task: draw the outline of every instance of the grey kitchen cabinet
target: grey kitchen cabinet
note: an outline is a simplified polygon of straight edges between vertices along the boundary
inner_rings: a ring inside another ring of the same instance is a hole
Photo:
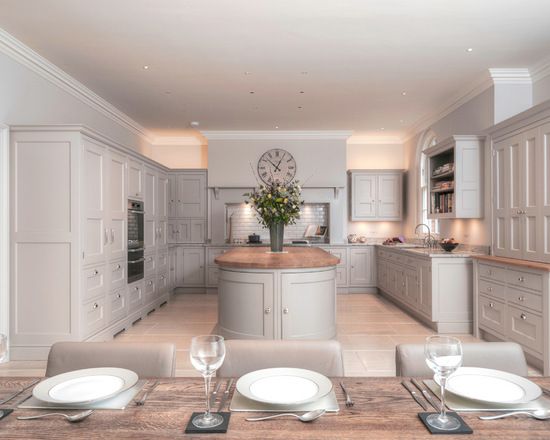
[[[132,158],[128,158],[128,198],[142,199],[144,190],[144,165],[142,161]]]
[[[403,216],[403,174],[402,170],[349,170],[350,190],[350,220],[355,221],[401,221]]]
[[[179,246],[177,248],[176,287],[200,287],[204,288],[205,282],[205,252],[203,247],[195,247]]]
[[[350,286],[376,286],[376,278],[375,255],[373,246],[365,246],[363,247],[350,248],[350,257],[349,282]]]
[[[175,181],[176,189],[176,196],[175,200],[176,208],[176,217],[185,218],[206,218],[206,171],[194,170],[177,173]]]

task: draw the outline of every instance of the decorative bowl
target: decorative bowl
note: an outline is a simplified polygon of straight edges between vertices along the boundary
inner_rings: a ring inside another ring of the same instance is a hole
[[[460,244],[456,242],[451,242],[445,243],[443,242],[439,242],[440,247],[447,252],[451,252]]]

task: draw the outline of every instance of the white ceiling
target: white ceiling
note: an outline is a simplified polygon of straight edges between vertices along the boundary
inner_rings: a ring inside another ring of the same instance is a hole
[[[158,136],[174,136],[189,128],[190,121],[200,121],[200,129],[211,130],[289,130],[347,129],[380,134],[402,134],[423,117],[441,107],[452,95],[484,78],[489,67],[531,67],[550,55],[550,0],[163,0],[0,0],[0,26],[87,86]]]

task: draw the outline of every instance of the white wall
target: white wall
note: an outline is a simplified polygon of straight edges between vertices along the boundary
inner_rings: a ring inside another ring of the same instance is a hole
[[[154,145],[151,150],[151,158],[156,161],[170,168],[183,168],[204,169],[208,168],[208,147],[205,145],[196,144],[198,145]]]
[[[533,105],[539,104],[547,100],[550,100],[550,74],[533,83]]]
[[[347,169],[404,169],[405,161],[405,152],[403,144],[347,144]]]

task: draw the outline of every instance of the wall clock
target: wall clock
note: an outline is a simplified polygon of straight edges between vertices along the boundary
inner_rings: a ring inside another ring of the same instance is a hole
[[[258,161],[258,174],[261,180],[268,185],[274,182],[287,183],[294,179],[296,172],[296,163],[294,158],[288,151],[281,149],[271,149],[263,154]]]

